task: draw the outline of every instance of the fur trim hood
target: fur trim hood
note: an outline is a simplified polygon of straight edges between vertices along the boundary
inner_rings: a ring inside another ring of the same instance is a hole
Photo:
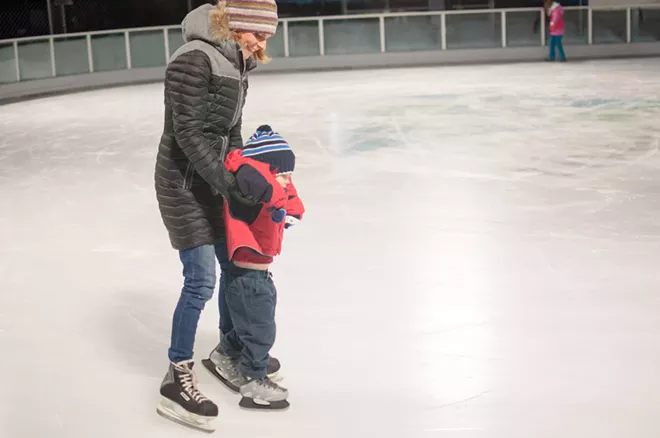
[[[189,42],[193,40],[202,40],[211,44],[216,44],[222,41],[232,40],[232,36],[228,26],[228,18],[224,10],[224,4],[218,6],[214,6],[209,4],[205,4],[189,12],[182,22],[184,42]]]
[[[225,11],[225,1],[220,1],[217,6],[205,4],[189,12],[182,22],[183,35],[183,39],[185,43],[196,40],[200,40],[208,43],[214,46],[231,62],[240,70],[242,56],[242,50],[240,44],[234,40],[231,30],[229,28],[229,18]],[[251,56],[245,63],[248,72],[256,67],[256,63]]]

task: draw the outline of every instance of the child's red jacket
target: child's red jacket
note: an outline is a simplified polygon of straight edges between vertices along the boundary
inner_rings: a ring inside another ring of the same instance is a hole
[[[274,222],[272,213],[273,209],[286,209],[286,216],[291,216],[301,219],[305,209],[292,182],[287,185],[286,190],[277,182],[275,173],[271,170],[269,165],[241,155],[241,150],[235,150],[228,155],[225,162],[226,168],[231,172],[236,174],[242,166],[249,166],[255,180],[251,187],[257,187],[259,191],[268,186],[267,194],[261,196],[262,203],[254,207],[247,207],[226,202],[224,208],[224,215],[229,259],[232,260],[237,248],[246,247],[268,257],[274,257],[281,252],[285,219],[278,223]],[[256,194],[244,193],[254,196]]]

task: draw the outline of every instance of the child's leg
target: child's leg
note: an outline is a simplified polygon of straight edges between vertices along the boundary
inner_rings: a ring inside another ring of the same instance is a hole
[[[563,46],[563,36],[558,36],[557,39],[557,44],[559,52],[559,57],[561,61],[566,61],[566,58]]]
[[[232,277],[232,282],[227,291],[227,300],[232,316],[235,332],[243,346],[241,358],[238,367],[241,378],[245,382],[240,385],[240,392],[243,397],[239,403],[241,407],[252,409],[278,410],[288,408],[288,391],[272,381],[267,376],[268,372],[269,352],[275,341],[276,328],[275,323],[275,310],[277,299],[277,292],[270,273],[263,271],[235,268]]]
[[[231,283],[227,289],[227,303],[231,311],[234,329],[228,336],[231,340],[240,342],[243,348],[239,365],[239,370],[242,376],[252,379],[261,379],[266,377],[270,350],[274,344],[276,335],[275,312],[277,297],[276,289],[269,272],[248,269],[234,268]]]

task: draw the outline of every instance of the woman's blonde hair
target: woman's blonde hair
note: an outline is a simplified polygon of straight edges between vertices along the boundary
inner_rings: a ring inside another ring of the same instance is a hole
[[[225,41],[231,39],[241,44],[242,39],[240,33],[230,30],[229,25],[229,17],[226,11],[226,2],[222,0],[217,3],[215,8],[210,11],[211,25],[212,36],[217,41]],[[271,58],[267,54],[265,50],[259,50],[252,55],[256,60],[264,64],[270,62]]]

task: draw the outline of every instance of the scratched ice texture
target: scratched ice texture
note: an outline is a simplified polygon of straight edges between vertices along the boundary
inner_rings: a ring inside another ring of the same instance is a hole
[[[200,389],[219,404],[218,437],[484,437],[511,438],[658,437],[660,391],[660,59],[521,64],[252,76],[243,123],[244,137],[265,122],[284,135],[298,154],[296,183],[309,211],[304,221],[286,232],[284,251],[272,267],[279,294],[277,341],[273,353],[281,360],[292,407],[287,412],[270,415],[239,410],[238,401],[199,366]],[[163,84],[149,84],[44,98],[0,106],[0,437],[166,437],[200,436],[157,416],[158,387],[166,369],[171,317],[181,286],[181,266],[159,217],[153,186],[153,171],[163,116]],[[203,313],[196,345],[196,360],[204,358],[217,342],[217,304],[214,298]]]

